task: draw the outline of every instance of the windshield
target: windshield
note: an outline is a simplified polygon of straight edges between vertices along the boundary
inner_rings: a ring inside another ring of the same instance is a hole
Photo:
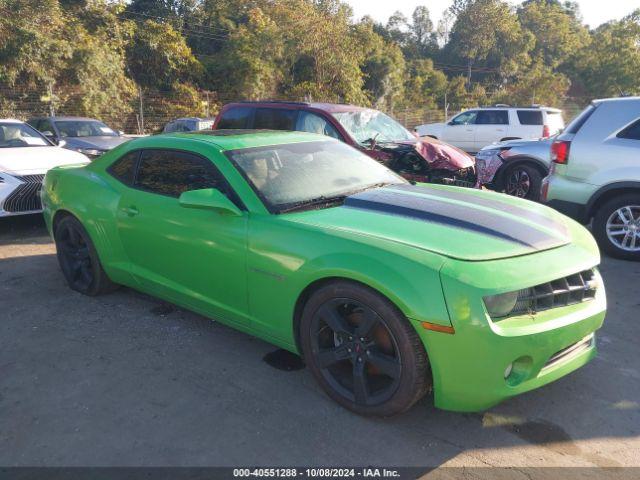
[[[381,164],[353,148],[341,142],[331,140],[278,145],[230,151],[227,155],[248,180],[270,210],[280,212],[317,201],[321,203],[326,200],[327,205],[331,200],[376,186],[405,183],[407,182]]]
[[[56,125],[60,133],[61,137],[79,137],[102,136],[119,136],[116,132],[101,122],[93,120],[67,120],[61,121],[56,121]]]
[[[358,143],[363,144],[372,143],[373,139],[377,142],[388,142],[412,140],[417,140],[410,132],[395,120],[381,112],[374,110],[360,110],[362,111],[342,112],[332,114],[340,123],[355,139]]]
[[[0,148],[32,147],[43,146],[52,146],[38,131],[24,123],[0,122]]]

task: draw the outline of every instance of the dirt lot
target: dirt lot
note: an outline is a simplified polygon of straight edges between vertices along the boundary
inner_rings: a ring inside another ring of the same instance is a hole
[[[598,338],[600,354],[592,363],[556,383],[504,403],[486,413],[458,414],[435,410],[427,398],[399,419],[379,420],[360,418],[340,408],[323,394],[305,369],[282,371],[262,360],[274,347],[202,317],[127,289],[99,298],[86,298],[66,288],[56,261],[54,248],[39,218],[0,219],[0,465],[102,465],[285,465],[508,466],[599,466],[640,465],[640,353],[640,264],[605,259],[602,268],[611,309]]]

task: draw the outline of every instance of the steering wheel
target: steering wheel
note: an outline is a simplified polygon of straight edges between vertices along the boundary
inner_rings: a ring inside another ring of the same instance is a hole
[[[6,143],[8,147],[21,147],[27,145],[28,145],[28,143],[21,139],[15,138],[14,138],[7,140]]]

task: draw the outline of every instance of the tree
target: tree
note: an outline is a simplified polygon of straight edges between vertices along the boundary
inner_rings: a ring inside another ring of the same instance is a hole
[[[551,67],[544,65],[540,60],[536,60],[529,68],[521,71],[513,81],[491,97],[490,103],[503,103],[519,105],[533,104],[558,105],[565,96],[569,88],[570,84],[569,78],[560,73],[554,72]]]
[[[536,40],[531,55],[541,60],[546,65],[552,68],[557,68],[566,62],[582,48],[589,44],[590,37],[587,28],[580,22],[577,6],[570,4],[563,4],[556,0],[526,0],[518,10],[518,17],[523,27],[533,34]]]
[[[436,108],[439,104],[444,104],[444,98],[447,91],[448,83],[446,75],[442,71],[435,69],[432,59],[418,59],[411,62],[408,67],[408,71],[407,80],[405,86],[405,99],[407,106],[418,106],[432,109]]]
[[[131,41],[127,47],[127,55],[129,71],[138,85],[146,89],[171,90],[174,84],[185,83],[191,83],[198,79],[202,72],[202,67],[189,48],[183,36],[168,23],[161,23],[154,20],[146,20],[142,22],[137,22]]]
[[[428,8],[424,6],[417,6],[412,13],[412,21],[410,25],[411,39],[415,46],[418,54],[425,56],[434,53],[437,48],[436,38],[433,25]]]
[[[620,21],[612,21],[597,28],[593,33],[590,47],[582,49],[575,60],[574,70],[576,81],[580,83],[587,93],[593,97],[602,96],[615,96],[623,94],[640,94],[640,47],[640,8]]]
[[[56,76],[72,52],[72,46],[66,34],[64,17],[57,0],[38,1],[34,0],[10,0],[0,3],[0,83],[11,85],[19,84],[25,87],[34,87],[55,81]]]
[[[529,52],[533,45],[533,38],[530,32],[523,31],[517,18],[508,5],[501,0],[468,0],[461,8],[452,29],[447,49],[453,55],[464,60],[467,65],[467,80],[469,89],[471,84],[472,65],[490,60],[502,76],[514,75],[521,65],[527,65],[529,61]]]
[[[365,18],[354,28],[354,35],[363,54],[363,60],[360,67],[364,77],[364,89],[370,103],[377,108],[392,111],[398,102],[402,101],[404,91],[403,86],[405,75],[405,61],[401,50],[397,44],[387,41],[374,30],[374,22],[369,18]]]

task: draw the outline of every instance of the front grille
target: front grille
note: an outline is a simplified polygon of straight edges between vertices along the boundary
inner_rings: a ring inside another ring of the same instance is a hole
[[[534,313],[545,310],[580,303],[584,301],[592,300],[596,296],[597,284],[596,277],[594,269],[590,269],[549,282],[537,285],[520,291],[516,305],[510,315],[514,315],[526,313]]]
[[[430,180],[433,183],[470,188],[475,187],[476,181],[476,172],[474,167],[470,167],[461,169],[454,172],[439,170],[432,173]]]
[[[6,212],[20,212],[37,211],[42,209],[40,197],[40,192],[44,178],[44,174],[15,176],[13,177],[23,182],[17,186],[17,188],[8,195],[3,202],[2,207]]]
[[[555,353],[546,363],[541,370],[543,371],[565,360],[575,357],[592,346],[594,342],[594,334],[592,333],[581,340]]]

